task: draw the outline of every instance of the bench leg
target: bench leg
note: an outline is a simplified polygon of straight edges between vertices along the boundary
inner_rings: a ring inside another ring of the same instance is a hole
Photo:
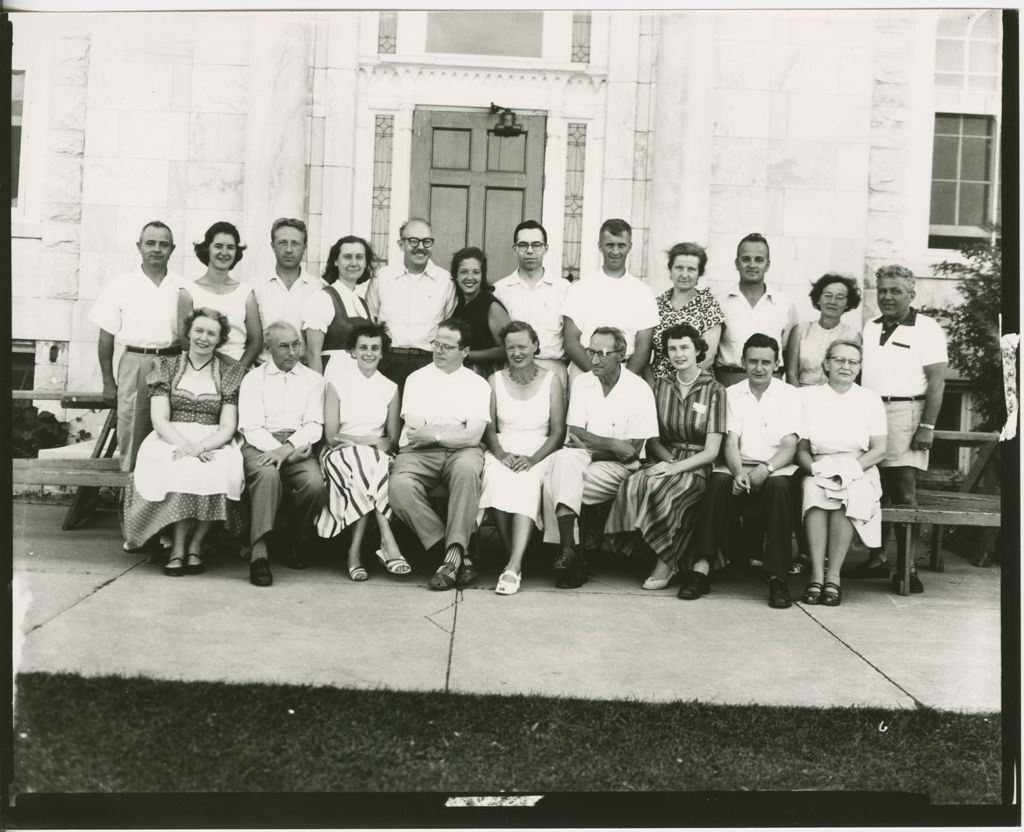
[[[932,525],[932,536],[930,548],[930,562],[929,567],[931,571],[938,572],[944,571],[944,557],[942,553],[942,539],[944,531],[944,526],[936,524]]]
[[[913,524],[907,523],[903,524],[904,551],[897,554],[897,563],[896,576],[898,580],[898,593],[903,596],[909,596],[910,592],[909,587],[911,568],[914,561],[914,555],[912,545],[912,534]]]
[[[99,488],[90,486],[80,486],[77,490],[62,526],[62,530],[73,530],[84,522],[95,510],[98,500]],[[92,453],[92,459],[105,458],[111,458],[116,448],[116,407],[109,411]]]

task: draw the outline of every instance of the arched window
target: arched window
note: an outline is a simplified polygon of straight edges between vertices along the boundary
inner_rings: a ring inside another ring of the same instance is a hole
[[[1001,66],[1001,19],[999,10],[943,10],[940,15],[937,32],[935,76],[935,85],[942,87],[950,87],[965,90],[995,92],[999,89]]]

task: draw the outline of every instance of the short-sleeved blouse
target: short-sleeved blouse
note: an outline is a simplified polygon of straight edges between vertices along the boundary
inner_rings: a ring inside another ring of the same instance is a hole
[[[673,453],[674,458],[685,458],[704,448],[707,433],[726,433],[727,401],[725,390],[707,371],[702,371],[684,395],[675,376],[657,380],[655,384],[655,396],[659,427],[659,438],[663,445]]]
[[[354,363],[330,361],[324,373],[324,381],[333,386],[338,395],[339,403],[339,429],[343,434],[384,436],[389,406],[397,391],[397,385],[378,371],[367,378]]]
[[[857,328],[842,322],[830,329],[823,328],[818,321],[810,321],[799,325],[798,332],[800,348],[798,374],[798,384],[802,387],[823,384],[826,380],[821,363],[829,346],[836,340],[851,340],[861,344],[863,337]]]
[[[207,425],[219,424],[222,404],[237,405],[240,385],[244,374],[241,364],[227,356],[217,353],[213,356],[212,373],[216,393],[196,395],[178,386],[187,368],[187,353],[158,359],[147,377],[147,385],[151,397],[168,397],[170,402],[170,421],[181,423],[192,422]]]
[[[854,384],[844,393],[838,393],[828,383],[800,389],[802,409],[802,419],[801,438],[808,439],[813,454],[858,453],[868,450],[871,436],[882,436],[887,434],[886,414],[880,396],[875,392]]]
[[[698,289],[694,297],[681,309],[676,309],[671,302],[674,289],[669,289],[656,298],[659,322],[654,331],[652,354],[652,368],[655,379],[672,377],[674,369],[667,357],[663,355],[662,335],[665,330],[678,324],[688,323],[702,334],[724,321],[724,316],[718,301],[709,289]]]

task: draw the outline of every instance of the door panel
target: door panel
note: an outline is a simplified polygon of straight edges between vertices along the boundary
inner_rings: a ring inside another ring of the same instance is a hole
[[[493,129],[498,117],[485,112],[464,112],[417,110],[414,119],[410,196],[410,216],[425,216],[431,223],[436,241],[432,254],[435,263],[447,269],[453,252],[467,245],[481,246],[489,257],[489,281],[494,282],[513,271],[517,264],[511,248],[512,230],[525,218],[541,220],[546,117],[538,115],[519,115],[519,121],[526,130],[519,137],[494,136]]]

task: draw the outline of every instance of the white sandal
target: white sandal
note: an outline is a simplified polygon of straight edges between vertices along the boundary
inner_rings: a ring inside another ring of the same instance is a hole
[[[394,558],[388,559],[382,549],[378,549],[375,553],[376,557],[390,574],[397,575],[405,575],[411,573],[411,567],[405,558],[400,555]]]
[[[645,579],[642,585],[642,590],[659,590],[664,589],[675,579],[678,574],[678,570],[672,570],[665,578],[656,578],[652,575]]]
[[[519,590],[521,583],[521,575],[509,570],[505,570],[500,575],[495,589],[495,593],[501,595],[510,595],[514,594]]]

